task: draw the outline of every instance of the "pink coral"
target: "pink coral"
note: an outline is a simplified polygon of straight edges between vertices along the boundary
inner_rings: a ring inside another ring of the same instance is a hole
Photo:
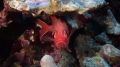
[[[55,45],[52,45],[53,49],[54,47],[54,52],[51,53],[51,55],[54,59],[54,60],[56,63],[61,59],[62,55],[60,50],[58,49],[57,48]]]

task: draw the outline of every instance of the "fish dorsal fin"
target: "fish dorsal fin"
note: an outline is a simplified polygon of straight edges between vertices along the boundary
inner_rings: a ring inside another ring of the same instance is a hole
[[[41,39],[43,35],[44,36],[48,31],[50,31],[51,26],[48,25],[44,22],[38,19],[37,21],[40,25],[42,27],[40,31],[40,37]]]
[[[55,24],[55,21],[58,19],[54,16],[51,16],[52,24]]]
[[[51,16],[52,24],[55,24],[57,22],[61,22],[61,19],[59,18],[54,17],[56,16]]]

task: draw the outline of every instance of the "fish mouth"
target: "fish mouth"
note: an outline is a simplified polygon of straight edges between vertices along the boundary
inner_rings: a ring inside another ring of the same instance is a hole
[[[64,44],[65,46],[66,43],[62,41],[60,41],[55,44]]]
[[[61,41],[60,41],[56,43],[57,48],[62,49],[63,47],[63,49],[67,47],[65,42]]]

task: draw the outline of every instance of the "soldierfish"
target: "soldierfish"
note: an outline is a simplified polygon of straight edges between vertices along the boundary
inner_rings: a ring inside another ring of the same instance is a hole
[[[40,31],[40,38],[42,38],[48,31],[52,32],[52,33],[54,37],[53,39],[54,43],[58,49],[67,49],[69,52],[70,50],[68,46],[69,42],[70,35],[69,37],[69,32],[67,24],[66,25],[65,21],[63,21],[59,18],[54,17],[56,16],[51,16],[52,24],[53,25],[49,25],[42,21],[38,19],[37,22],[38,20],[38,22],[41,26],[42,27]]]

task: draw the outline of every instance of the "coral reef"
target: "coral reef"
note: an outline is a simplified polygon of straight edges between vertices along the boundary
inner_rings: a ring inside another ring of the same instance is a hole
[[[120,37],[120,1],[118,0],[1,0],[0,3],[0,57],[0,67],[120,67],[120,41],[119,43]]]
[[[47,55],[43,56],[43,57],[40,62],[41,67],[58,67],[55,63],[53,59],[50,55]]]
[[[83,67],[110,67],[104,59],[100,57],[94,56],[96,57],[88,58],[90,57],[85,58],[84,62],[83,63]]]
[[[103,22],[106,22],[104,23],[108,25],[108,31],[106,31],[110,34],[112,34],[119,35],[120,33],[120,28],[119,30],[120,25],[116,20],[111,11],[109,10],[108,9],[108,14],[109,14],[107,18],[106,16],[107,20]]]
[[[61,0],[27,0],[23,1],[17,0],[5,0],[5,2],[9,4],[10,7],[16,9],[20,11],[25,10],[29,11],[37,15],[38,15],[43,11],[48,14],[53,14],[59,12],[64,12],[68,11],[69,12],[74,11],[80,14],[82,14],[86,11],[90,10],[92,8],[96,8],[100,6],[101,5],[105,4],[105,1],[103,0],[86,0],[88,1],[80,0],[65,0],[67,1]]]
[[[111,44],[107,44],[103,46],[100,51],[100,55],[105,59],[111,64],[113,65],[119,63],[120,59],[119,57],[120,55],[120,50],[116,48],[112,45]]]

